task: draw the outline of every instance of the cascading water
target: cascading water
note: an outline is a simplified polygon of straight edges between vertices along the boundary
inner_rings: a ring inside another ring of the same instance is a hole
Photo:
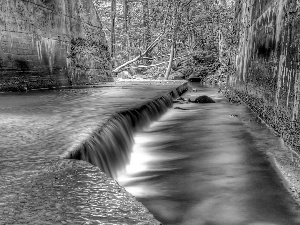
[[[112,178],[116,178],[118,172],[128,163],[132,147],[134,142],[133,137],[134,133],[147,125],[151,122],[158,119],[158,117],[165,113],[169,107],[173,106],[173,99],[178,97],[188,89],[187,84],[186,83],[158,98],[134,108],[116,113],[103,125],[94,130],[87,139],[74,149],[67,153],[64,158],[82,160],[86,161],[100,168],[104,172]]]

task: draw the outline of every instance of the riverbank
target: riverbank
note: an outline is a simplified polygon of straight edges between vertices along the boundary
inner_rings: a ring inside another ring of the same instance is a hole
[[[300,156],[297,149],[288,144],[280,134],[262,118],[257,114],[259,113],[255,111],[249,102],[242,98],[234,91],[224,84],[220,85],[220,90],[229,101],[233,104],[243,104],[247,106],[257,117],[261,123],[268,127],[271,132],[276,136],[280,138],[281,142],[281,147],[285,151],[268,152],[269,158],[270,156],[270,161],[275,169],[278,173],[282,180],[286,188],[294,198],[298,205],[300,205]]]
[[[138,82],[127,82],[107,83],[99,87],[54,90],[50,91],[39,91],[24,93],[6,93],[0,95],[0,119],[1,123],[0,166],[0,224],[83,224],[160,224],[145,207],[115,181],[107,176],[98,168],[83,161],[62,158],[64,153],[71,150],[90,135],[92,131],[106,122],[112,116],[119,111],[127,110],[158,98],[167,93],[172,92],[178,87],[185,87],[183,82],[158,82],[140,81]]]

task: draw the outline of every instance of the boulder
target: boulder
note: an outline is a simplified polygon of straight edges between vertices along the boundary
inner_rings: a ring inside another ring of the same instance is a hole
[[[174,109],[186,110],[190,110],[188,109],[179,107],[175,107]]]
[[[188,77],[188,81],[193,82],[201,82],[202,81],[202,77],[190,77],[189,79]]]
[[[204,95],[197,97],[194,102],[197,103],[215,103],[215,101],[211,98],[205,95]]]

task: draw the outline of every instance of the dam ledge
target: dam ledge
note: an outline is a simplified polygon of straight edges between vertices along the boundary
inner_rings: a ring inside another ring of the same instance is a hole
[[[123,224],[160,224],[147,209],[113,179],[96,166],[89,163],[72,156],[76,148],[73,147],[61,154],[56,156],[47,156],[40,159],[38,163],[34,162],[28,170],[22,171],[14,166],[14,170],[5,174],[5,170],[0,176],[2,181],[0,195],[0,224],[27,224],[25,223],[38,224],[50,223],[57,224],[88,224],[100,224],[104,223]],[[163,88],[155,94],[152,93],[152,97],[143,101],[139,100],[135,104],[131,104],[129,108],[111,114],[104,123],[100,123],[96,130],[100,129],[110,121],[114,121],[121,114],[131,110],[135,110],[144,109],[147,105],[156,112],[154,117],[147,117],[148,121],[144,123],[139,122],[138,129],[135,129],[132,134],[147,125],[165,112],[167,108],[172,106],[172,101],[188,89],[188,82],[176,81],[139,81],[133,82],[122,81],[120,82],[111,82],[99,85],[91,85],[92,88],[110,87],[127,88],[134,88],[135,85],[154,86],[158,83]],[[90,135],[79,142],[80,147],[95,134],[93,130]],[[159,111],[157,101],[167,105],[164,110]],[[87,86],[76,86],[75,88],[84,88]],[[127,153],[130,154],[130,149],[126,149]],[[128,163],[124,160],[121,164]],[[7,93],[4,97],[11,94]],[[30,161],[34,160],[29,158]]]
[[[156,80],[142,79],[138,80],[126,79],[119,79],[115,81],[109,81],[97,83],[91,83],[93,84],[88,83],[84,84],[64,85],[60,85],[48,87],[43,87],[28,89],[23,88],[22,90],[16,91],[12,90],[6,91],[0,91],[0,94],[19,93],[26,92],[30,92],[49,91],[54,90],[75,89],[95,88],[112,87],[121,87],[125,85],[140,85],[138,84],[147,85],[160,85],[158,84],[165,85],[169,85],[183,83],[185,83],[177,80]]]

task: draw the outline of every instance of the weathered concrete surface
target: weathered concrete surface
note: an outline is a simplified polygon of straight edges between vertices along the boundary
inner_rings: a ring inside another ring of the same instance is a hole
[[[34,225],[51,224],[55,225],[70,224],[122,224],[126,224],[130,225],[135,224],[159,225],[160,224],[145,207],[114,180],[106,176],[100,169],[89,164],[83,161],[73,160],[63,160],[54,159],[36,162],[31,170],[23,171],[19,171],[19,173],[9,173],[6,177],[1,176],[0,213],[0,225],[30,224]]]
[[[91,0],[11,0],[7,1],[1,0],[0,3],[0,91],[20,90],[53,86],[90,83],[96,83],[102,81],[112,80],[110,73],[110,62],[108,48],[100,20],[98,16]]]
[[[236,0],[236,17],[238,24],[239,46],[236,61],[237,71],[236,76],[229,77],[229,84],[242,99],[245,102],[268,124],[282,136],[286,143],[299,150],[300,144],[300,117],[299,113],[300,93],[299,59],[300,7],[299,1],[293,0]]]

